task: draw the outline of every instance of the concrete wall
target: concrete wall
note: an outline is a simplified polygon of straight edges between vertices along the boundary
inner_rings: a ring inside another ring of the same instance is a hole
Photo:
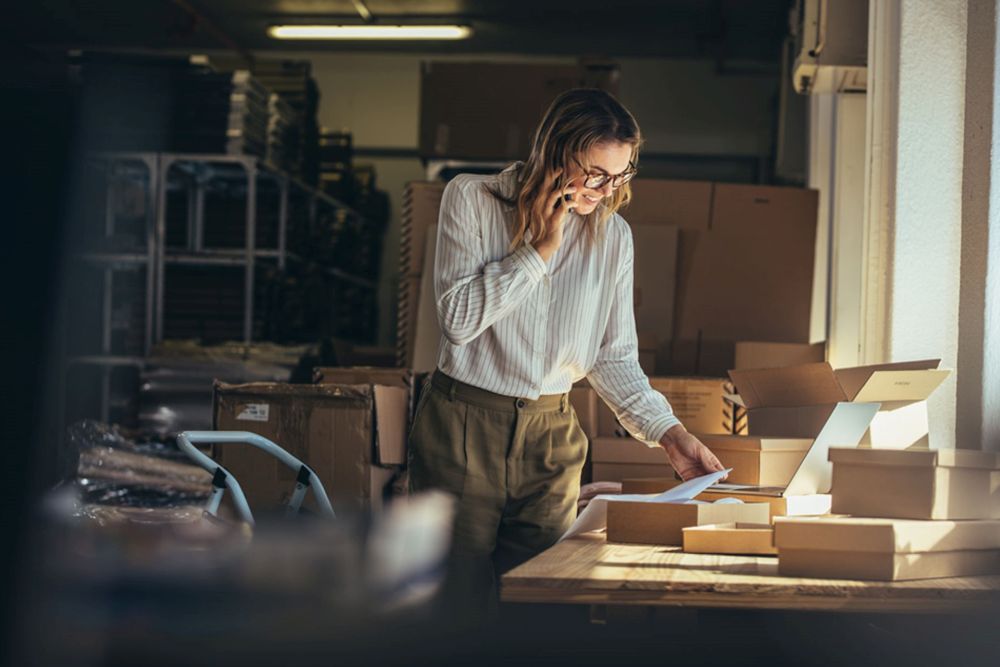
[[[622,74],[620,97],[637,118],[646,137],[645,152],[741,158],[745,164],[754,165],[758,157],[770,154],[778,79],[776,73],[718,73],[713,62],[646,59],[620,59]],[[319,121],[325,127],[351,131],[357,148],[416,149],[418,141],[420,66],[422,60],[503,61],[546,63],[573,63],[576,59],[532,57],[501,54],[462,58],[425,54],[372,54],[285,52],[265,56],[310,59],[321,94]],[[360,157],[355,161],[375,166],[379,187],[390,195],[392,214],[386,235],[379,292],[380,306],[379,343],[392,345],[394,337],[400,202],[405,182],[424,178],[423,164],[415,157]],[[643,172],[674,176],[681,175],[685,165],[655,165],[648,161]],[[719,179],[746,180],[743,171],[719,171]]]

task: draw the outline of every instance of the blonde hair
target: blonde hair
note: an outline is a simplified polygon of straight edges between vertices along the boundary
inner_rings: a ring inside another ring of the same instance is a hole
[[[636,163],[642,139],[639,127],[631,113],[611,94],[599,89],[579,88],[561,93],[549,107],[535,132],[528,158],[517,170],[514,190],[508,193],[492,188],[488,191],[499,200],[517,209],[511,233],[511,248],[515,249],[524,243],[529,232],[534,240],[544,235],[545,205],[551,193],[543,191],[546,176],[557,169],[563,169],[557,182],[560,189],[569,185],[569,174],[574,158],[589,170],[586,157],[591,148],[600,143],[623,143],[632,145],[631,163]],[[586,229],[592,240],[611,216],[631,200],[631,189],[627,183],[613,190],[610,201],[604,200],[586,219]]]

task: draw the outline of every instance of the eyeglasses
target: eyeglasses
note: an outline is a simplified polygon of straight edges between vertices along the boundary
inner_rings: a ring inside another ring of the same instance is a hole
[[[616,189],[628,182],[637,174],[637,167],[630,161],[627,169],[619,174],[615,175],[611,175],[604,171],[587,173],[583,165],[574,157],[574,161],[585,171],[586,177],[583,183],[585,188],[597,190],[602,188],[610,181],[613,189]]]

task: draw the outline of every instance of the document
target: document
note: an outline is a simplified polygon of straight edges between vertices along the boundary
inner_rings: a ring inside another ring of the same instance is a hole
[[[733,469],[732,468],[709,474],[689,480],[660,494],[624,494],[612,495],[604,494],[594,497],[565,534],[561,537],[559,541],[584,533],[606,528],[607,520],[607,500],[619,500],[645,502],[674,503],[680,503],[691,502],[693,498],[707,489]]]

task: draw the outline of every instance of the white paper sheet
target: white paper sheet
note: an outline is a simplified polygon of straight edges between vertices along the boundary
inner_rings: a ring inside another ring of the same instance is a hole
[[[611,495],[603,494],[594,497],[570,528],[559,541],[584,533],[605,528],[607,521],[607,500],[619,500],[645,502],[674,503],[691,502],[693,498],[714,484],[733,469],[729,468],[723,471],[712,473],[689,480],[660,494],[627,494]]]

